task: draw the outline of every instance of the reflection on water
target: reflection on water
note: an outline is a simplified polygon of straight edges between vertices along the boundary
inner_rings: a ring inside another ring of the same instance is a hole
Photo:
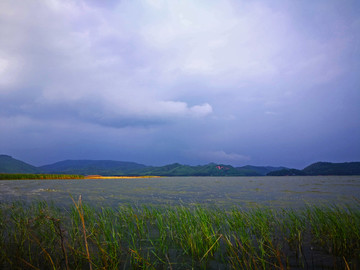
[[[226,207],[250,207],[256,205],[265,205],[271,207],[286,207],[297,208],[309,204],[342,204],[346,203],[353,204],[355,199],[360,199],[360,176],[318,176],[314,177],[295,176],[291,177],[174,177],[127,179],[96,179],[74,180],[24,180],[0,181],[0,202],[19,200],[26,201],[41,200],[52,201],[59,205],[67,205],[72,204],[71,196],[76,198],[81,194],[84,202],[97,206],[117,206],[122,204],[141,205],[145,204],[164,205],[172,205],[181,204],[185,205],[202,204],[209,206]]]

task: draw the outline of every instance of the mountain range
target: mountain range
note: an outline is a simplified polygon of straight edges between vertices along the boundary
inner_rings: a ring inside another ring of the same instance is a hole
[[[148,166],[134,162],[130,162],[107,160],[66,160],[47,165],[37,167],[16,159],[7,155],[0,155],[0,173],[35,173],[58,174],[102,175],[105,176],[139,176],[146,175],[169,176],[263,176],[270,172],[285,169],[285,167],[257,166],[252,166],[234,167],[230,165],[212,163],[205,165],[193,166],[176,163],[163,166]]]
[[[167,176],[263,176],[267,175],[271,176],[294,175],[360,175],[360,162],[337,163],[321,162],[315,163],[308,166],[302,170],[292,169],[284,167],[258,166],[253,166],[249,165],[240,167],[234,167],[230,165],[212,163],[205,165],[192,166],[176,163],[163,166],[148,166],[132,162],[105,160],[66,160],[47,165],[37,167],[16,159],[7,155],[0,155],[0,173],[28,173],[37,174],[41,173],[52,174],[68,174],[91,175],[116,176],[142,176],[146,175]]]

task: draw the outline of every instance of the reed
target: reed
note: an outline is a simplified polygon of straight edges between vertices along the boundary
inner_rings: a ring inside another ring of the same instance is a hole
[[[1,203],[0,208],[0,268],[5,269],[182,269],[253,269],[332,268],[358,269],[360,260],[360,205],[319,207],[311,206],[301,210],[284,209],[280,211],[264,208],[246,210],[235,208],[229,211],[222,209],[210,209],[199,205],[190,207],[180,206],[167,207],[131,206],[122,206],[118,208],[94,208],[85,203],[79,198],[70,209],[59,209],[52,205],[42,201],[26,205],[22,203]],[[317,261],[321,257],[324,263]]]
[[[354,257],[354,252],[360,252],[360,212],[348,206],[343,207],[335,206],[329,207],[313,207],[308,209],[308,217],[312,233],[314,237],[313,238],[314,243],[319,245],[328,253],[334,255],[332,256],[343,258],[348,264]]]

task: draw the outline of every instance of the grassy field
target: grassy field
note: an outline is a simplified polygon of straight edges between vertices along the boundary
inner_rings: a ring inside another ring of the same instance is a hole
[[[77,175],[57,174],[10,174],[0,173],[0,180],[19,180],[44,179],[83,179],[86,178],[82,175]]]
[[[2,203],[0,209],[0,268],[5,269],[293,269],[360,269],[360,209],[358,204],[353,207],[340,207],[336,206],[322,207],[309,206],[301,210],[273,210],[265,208],[257,208],[245,211],[237,208],[227,211],[223,209],[211,209],[201,206],[185,207],[181,206],[171,207],[139,207],[125,206],[114,209],[110,208],[95,209],[82,204],[81,197],[68,209],[59,209],[44,202],[39,202],[28,205],[20,203]]]

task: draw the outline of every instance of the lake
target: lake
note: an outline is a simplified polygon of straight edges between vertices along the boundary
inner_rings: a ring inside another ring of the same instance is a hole
[[[131,205],[140,206],[145,204],[150,205],[184,205],[189,206],[199,204],[211,207],[215,206],[225,208],[238,207],[247,208],[259,205],[274,208],[300,208],[308,204],[324,205],[335,204],[355,204],[356,199],[360,201],[360,176],[295,176],[287,177],[173,177],[126,179],[95,179],[73,180],[22,180],[0,181],[0,202],[21,201],[28,202],[39,200],[51,201],[60,206],[67,206],[72,204],[71,195],[76,199],[82,194],[83,202],[95,206],[108,206],[115,207],[121,205]]]

